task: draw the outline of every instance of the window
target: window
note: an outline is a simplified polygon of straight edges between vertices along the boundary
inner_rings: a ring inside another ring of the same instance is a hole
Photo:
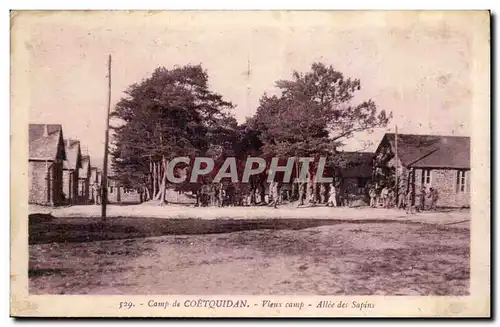
[[[429,169],[423,169],[422,172],[422,185],[430,185],[431,183],[431,170]]]
[[[465,192],[466,190],[466,171],[464,170],[458,170],[457,173],[457,178],[456,182],[457,192]]]

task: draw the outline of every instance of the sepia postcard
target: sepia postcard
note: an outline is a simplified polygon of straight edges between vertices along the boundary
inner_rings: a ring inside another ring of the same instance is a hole
[[[490,317],[490,11],[11,11],[11,316],[23,317]]]

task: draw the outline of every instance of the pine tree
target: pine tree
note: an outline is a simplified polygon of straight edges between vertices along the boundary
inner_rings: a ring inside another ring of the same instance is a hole
[[[189,65],[168,70],[162,67],[156,69],[150,77],[130,86],[126,92],[126,96],[119,101],[112,115],[115,122],[112,155],[112,166],[119,180],[128,187],[144,190],[149,199],[165,200],[166,190],[168,183],[166,176],[166,166],[171,159],[182,156],[191,158],[208,153],[216,145],[224,142],[225,138],[237,125],[231,114],[232,104],[224,100],[221,95],[208,89],[208,73],[199,65],[193,66]],[[180,164],[179,169],[183,168]]]
[[[360,79],[347,78],[331,66],[328,67],[321,63],[314,63],[309,72],[305,73],[294,72],[291,80],[281,80],[276,83],[282,94],[270,96],[264,93],[256,113],[248,122],[257,131],[263,144],[262,149],[264,154],[283,157],[312,157],[329,156],[328,164],[333,170],[336,165],[334,155],[338,148],[344,144],[345,140],[352,137],[358,132],[371,131],[375,128],[386,126],[393,115],[388,114],[383,110],[378,110],[373,100],[364,101],[358,104],[353,104],[354,95],[361,89]],[[308,178],[308,197],[310,201],[316,201],[317,187],[315,179],[317,159],[310,167],[310,172]],[[302,197],[306,189],[303,183],[299,187]]]

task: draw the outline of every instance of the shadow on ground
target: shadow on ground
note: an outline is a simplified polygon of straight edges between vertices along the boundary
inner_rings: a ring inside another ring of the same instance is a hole
[[[195,219],[171,219],[116,217],[109,217],[105,222],[95,218],[56,218],[49,215],[34,214],[29,216],[29,244],[39,244],[57,242],[88,242],[106,240],[139,238],[166,235],[184,235],[207,234],[225,233],[252,230],[262,230],[266,229],[277,230],[297,230],[327,225],[351,223],[357,224],[392,223],[397,221],[384,219],[378,220],[355,220],[351,221],[335,219],[260,219],[217,219],[213,220]],[[417,222],[401,221],[398,223],[422,225]]]

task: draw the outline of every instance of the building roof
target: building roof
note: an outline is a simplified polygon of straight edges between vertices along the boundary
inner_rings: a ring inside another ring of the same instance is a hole
[[[81,157],[81,167],[79,170],[79,177],[82,178],[88,178],[90,175],[90,168],[91,170],[90,163],[90,156],[86,155],[85,155]]]
[[[59,153],[60,159],[66,159],[64,148],[60,145],[60,141],[62,138],[62,126],[59,124],[29,124],[29,159],[36,160],[55,160]]]
[[[64,143],[66,154],[66,159],[64,162],[64,169],[68,170],[72,170],[79,169],[81,166],[81,160],[80,141],[78,140],[70,139],[66,139],[65,138]]]
[[[338,152],[337,155],[338,164],[341,170],[342,177],[347,178],[368,178],[372,176],[373,165],[373,161],[374,153],[370,152]]]
[[[465,169],[470,169],[470,137],[454,136],[428,135],[404,134],[398,134],[398,156],[404,166],[411,166],[417,168],[442,168]],[[395,133],[389,133],[384,136],[389,142],[395,151]]]

